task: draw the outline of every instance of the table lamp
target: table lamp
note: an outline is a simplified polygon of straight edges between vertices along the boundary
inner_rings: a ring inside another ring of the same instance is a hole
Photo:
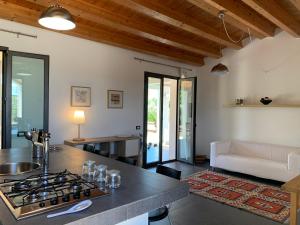
[[[85,115],[83,110],[76,110],[74,113],[74,123],[78,125],[78,136],[77,138],[73,138],[73,141],[82,141],[86,140],[84,138],[80,138],[80,125],[85,123]]]

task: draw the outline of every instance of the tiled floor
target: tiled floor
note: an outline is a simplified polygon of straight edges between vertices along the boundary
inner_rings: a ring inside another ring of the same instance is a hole
[[[173,225],[277,225],[281,224],[257,215],[232,207],[202,197],[194,194],[190,194],[189,196],[176,202],[172,204],[170,214]],[[195,166],[190,165],[178,162],[173,162],[165,165],[182,171],[182,177],[185,177],[191,174],[202,170],[209,169],[209,165],[207,163],[202,165],[201,167]],[[266,180],[254,178],[252,177],[234,173],[235,176],[239,176],[257,181],[266,183],[277,186],[282,183],[277,182],[273,182]],[[166,220],[150,224],[157,225],[165,225],[169,224],[167,220]],[[224,171],[219,171],[229,174],[234,174]],[[150,170],[155,172],[155,169],[150,169]]]

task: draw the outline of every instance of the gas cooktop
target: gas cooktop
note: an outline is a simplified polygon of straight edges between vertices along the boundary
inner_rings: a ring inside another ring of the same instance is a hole
[[[42,213],[48,211],[66,206],[86,199],[103,196],[110,193],[106,190],[100,190],[95,182],[89,182],[83,179],[78,175],[65,170],[65,171],[58,173],[53,173],[33,175],[21,180],[4,180],[4,182],[0,183],[0,195],[14,216],[17,220]]]

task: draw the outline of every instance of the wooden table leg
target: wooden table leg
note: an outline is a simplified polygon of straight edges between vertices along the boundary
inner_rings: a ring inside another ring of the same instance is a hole
[[[290,225],[297,225],[297,216],[298,200],[299,196],[298,192],[291,192],[291,200],[290,217]]]

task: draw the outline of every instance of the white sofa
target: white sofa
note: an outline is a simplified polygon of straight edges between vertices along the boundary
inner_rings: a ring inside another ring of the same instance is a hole
[[[233,140],[235,141],[213,142],[211,143],[210,156],[210,166],[214,168],[219,168],[231,171],[243,173],[259,177],[285,182],[300,174],[300,148],[277,145],[241,141]]]

